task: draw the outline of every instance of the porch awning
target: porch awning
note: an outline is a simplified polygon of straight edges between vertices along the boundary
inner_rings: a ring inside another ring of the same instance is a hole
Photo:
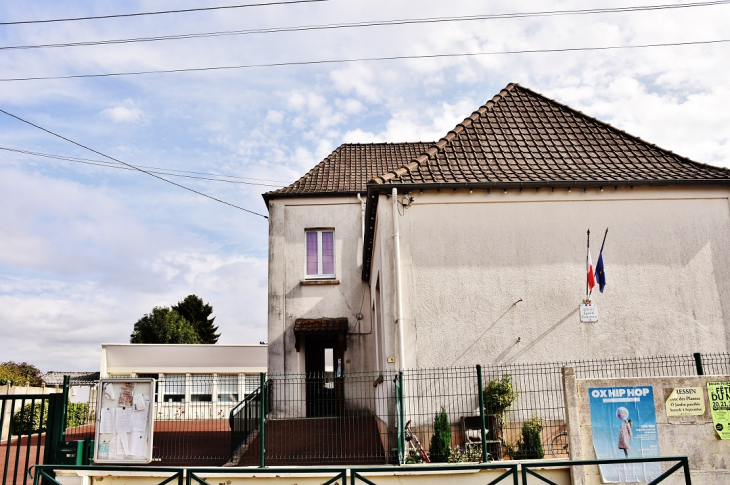
[[[296,319],[294,329],[296,350],[299,351],[300,337],[308,335],[346,335],[348,332],[348,320],[345,316],[340,318]]]

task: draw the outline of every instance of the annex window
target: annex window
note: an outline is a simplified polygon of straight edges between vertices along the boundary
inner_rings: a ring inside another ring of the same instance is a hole
[[[334,238],[334,230],[307,230],[306,233],[306,278],[335,278]]]
[[[218,376],[217,390],[218,394],[218,402],[239,402],[238,381],[238,375],[222,374]]]
[[[184,402],[185,398],[185,375],[167,374],[166,373],[164,383],[164,398],[166,402]]]
[[[212,402],[212,384],[213,376],[209,374],[191,375],[191,394],[190,398],[192,402]]]

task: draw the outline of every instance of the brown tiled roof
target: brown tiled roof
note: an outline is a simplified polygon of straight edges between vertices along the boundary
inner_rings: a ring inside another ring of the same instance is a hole
[[[296,182],[284,188],[264,194],[265,199],[281,195],[308,194],[343,193],[365,192],[367,188],[367,182],[378,175],[385,173],[407,163],[422,153],[434,143],[431,142],[417,142],[411,143],[343,144]]]
[[[384,172],[371,182],[405,184],[478,183],[548,185],[552,182],[620,182],[651,183],[677,181],[727,182],[730,178],[730,170],[695,162],[653,145],[582,113],[516,84],[510,84],[490,101],[485,104],[422,154],[397,169]]]
[[[348,333],[348,320],[345,316],[340,318],[299,319],[295,320],[294,333],[297,334],[331,334]]]

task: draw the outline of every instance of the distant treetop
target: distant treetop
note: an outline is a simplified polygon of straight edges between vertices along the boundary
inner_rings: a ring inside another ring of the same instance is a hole
[[[214,309],[208,304],[204,303],[202,299],[195,295],[189,295],[182,301],[177,304],[172,306],[172,309],[176,311],[181,315],[189,322],[190,322],[198,335],[201,343],[206,344],[216,344],[221,334],[217,333],[218,328],[214,323],[215,317],[209,318]]]
[[[142,343],[146,344],[161,343],[186,344],[215,344],[220,336],[217,332],[218,327],[213,324],[215,317],[209,318],[214,309],[196,295],[189,295],[182,301],[170,308],[166,307],[154,307],[151,313],[146,314],[135,323],[133,332],[130,336],[130,343]]]
[[[11,361],[0,363],[0,385],[11,384],[17,386],[24,386],[27,382],[31,386],[38,387],[42,386],[41,371],[33,365],[25,362],[19,363]]]

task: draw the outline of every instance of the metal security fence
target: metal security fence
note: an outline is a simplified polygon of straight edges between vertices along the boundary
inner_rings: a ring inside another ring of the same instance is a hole
[[[396,444],[395,405],[393,389],[395,373],[351,373],[336,377],[334,373],[323,372],[298,375],[267,375],[266,410],[264,432],[266,465],[321,464],[388,464],[390,448]],[[235,462],[240,465],[257,465],[261,463],[261,433],[254,433],[248,441],[242,444],[246,451]]]
[[[578,379],[712,375],[730,375],[730,353],[716,353],[539,363],[531,363],[406,370],[401,374],[395,371],[342,374],[330,372],[295,375],[263,375],[264,393],[261,389],[262,375],[144,375],[157,378],[155,430],[153,458],[158,465],[220,466],[224,464],[244,466],[313,465],[363,465],[432,462],[479,462],[517,459],[570,458],[565,424],[562,367],[572,365]],[[74,427],[70,425],[71,405],[67,411],[66,440],[80,440],[94,435],[96,385],[93,381],[87,410],[78,412]]]
[[[707,374],[727,374],[730,369],[730,354],[718,353],[613,359],[406,370],[402,375],[395,372],[346,374],[338,378],[331,373],[304,375],[270,375],[267,380],[271,385],[265,421],[265,462],[270,465],[321,464],[365,464],[439,462],[474,462],[490,460],[569,458],[561,369],[568,364],[574,367],[577,378],[606,378],[684,376]],[[242,466],[260,463],[261,442],[257,442],[239,462]]]
[[[231,461],[231,412],[258,389],[260,374],[139,374],[135,377],[155,378],[155,413],[153,459],[159,465],[223,465]],[[88,403],[68,403],[65,440],[76,440],[93,439],[95,434],[98,381],[71,379],[70,386],[89,386]],[[109,377],[122,378],[131,376],[118,375]]]

